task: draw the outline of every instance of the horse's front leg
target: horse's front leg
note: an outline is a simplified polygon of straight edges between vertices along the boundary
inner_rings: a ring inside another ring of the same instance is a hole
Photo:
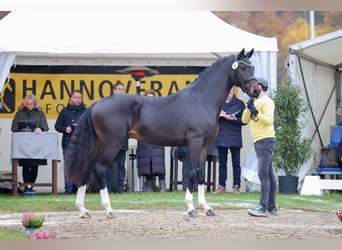
[[[204,211],[207,216],[216,216],[216,214],[215,212],[209,205],[206,201],[205,196],[205,185],[203,184],[199,184],[198,187],[198,204],[199,206],[204,208]]]
[[[76,203],[76,205],[80,211],[80,217],[84,219],[88,218],[92,218],[91,217],[88,211],[85,207],[84,203],[86,191],[86,185],[84,185],[79,187],[78,188],[77,195],[75,205]]]
[[[204,183],[198,185],[198,205],[203,208],[204,208],[204,213],[208,216],[216,216],[216,214],[215,212],[209,205],[206,201],[205,196],[205,187]],[[185,201],[188,207],[187,214],[192,217],[198,216],[198,214],[193,204],[193,192],[190,191],[189,186],[186,191],[186,194]]]
[[[198,214],[193,204],[193,190],[191,193],[189,187],[187,187],[186,192],[185,201],[187,205],[188,209],[187,208],[187,213],[190,217],[194,217],[198,216]]]
[[[187,157],[185,160],[185,164],[183,164],[183,167],[185,167],[184,172],[184,176],[182,177],[186,178],[187,183],[188,185],[186,189],[185,199],[185,203],[186,203],[188,208],[186,213],[190,216],[193,217],[198,216],[198,214],[193,204],[193,195],[194,187],[193,183],[194,175],[192,177],[191,172],[193,171],[190,171],[191,167],[190,163],[189,150],[187,156]]]
[[[210,207],[205,198],[205,184],[204,186],[205,178],[205,158],[203,157],[201,157],[199,165],[199,169],[197,177],[198,179],[198,206],[203,208],[204,209],[204,213],[208,216],[216,216],[216,214],[214,210]]]

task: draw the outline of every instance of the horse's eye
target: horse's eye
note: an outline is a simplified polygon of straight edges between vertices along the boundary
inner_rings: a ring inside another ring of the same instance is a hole
[[[244,65],[240,65],[240,69],[243,71],[244,71],[248,68]]]

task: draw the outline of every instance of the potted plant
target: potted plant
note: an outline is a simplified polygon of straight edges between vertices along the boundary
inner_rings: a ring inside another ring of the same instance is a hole
[[[44,215],[38,216],[31,212],[25,212],[22,217],[22,224],[26,229],[27,233],[31,234],[33,233],[35,229],[40,228],[43,224],[45,218]]]
[[[273,92],[271,96],[274,101],[275,105],[274,125],[276,136],[276,144],[273,157],[273,163],[278,173],[279,172],[283,172],[285,176],[279,176],[279,193],[298,193],[298,171],[303,163],[309,159],[312,151],[310,138],[303,138],[301,131],[304,127],[304,123],[302,119],[307,109],[306,104],[301,94],[301,88],[293,83],[291,78],[288,76],[285,81],[277,86],[277,90]],[[294,183],[291,188],[290,183]]]
[[[50,233],[45,231],[35,230],[34,233],[30,234],[29,240],[30,239],[37,240],[41,240],[56,239],[56,236]]]

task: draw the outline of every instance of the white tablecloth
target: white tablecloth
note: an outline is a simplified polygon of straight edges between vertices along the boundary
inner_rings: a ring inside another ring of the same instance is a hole
[[[60,156],[58,150],[58,132],[43,132],[39,133],[31,132],[16,132],[12,134],[11,149],[11,159],[39,159],[56,160],[60,160]]]

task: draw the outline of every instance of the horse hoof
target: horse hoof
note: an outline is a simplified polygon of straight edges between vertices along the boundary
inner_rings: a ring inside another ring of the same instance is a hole
[[[191,210],[186,213],[191,217],[197,217],[198,215],[197,211],[195,210]]]
[[[85,212],[85,213],[81,215],[82,220],[83,219],[87,219],[91,218],[91,215],[87,212]]]
[[[210,216],[217,216],[217,215],[213,209],[209,209],[205,211],[205,215]]]
[[[110,212],[106,214],[106,218],[111,219],[115,218],[115,216],[113,212]]]

